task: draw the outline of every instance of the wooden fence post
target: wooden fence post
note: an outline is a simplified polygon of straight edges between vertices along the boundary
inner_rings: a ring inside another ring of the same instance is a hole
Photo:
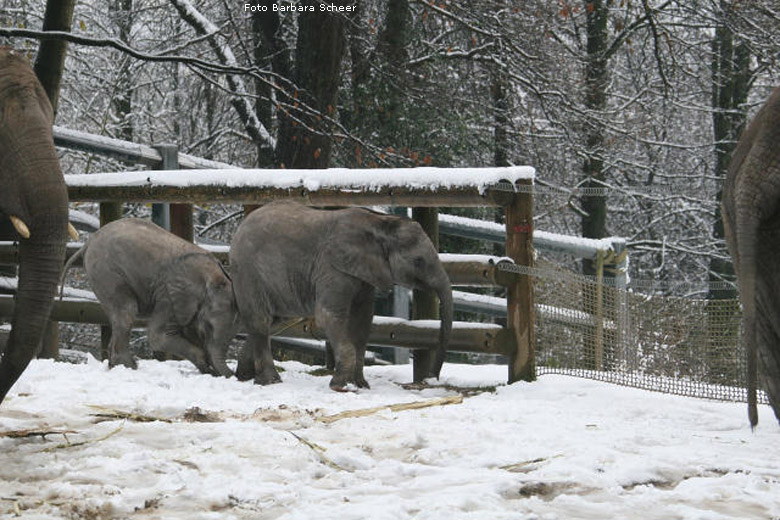
[[[169,207],[170,231],[176,235],[190,242],[194,242],[193,217],[193,205],[185,203],[171,203]],[[163,165],[164,169],[179,169],[178,154],[177,146],[171,145],[169,150],[166,146],[164,154],[162,149],[158,149],[163,157]]]
[[[533,280],[530,272],[518,275],[508,288],[507,301],[507,325],[513,336],[514,347],[509,356],[509,373],[508,380],[510,384],[517,381],[533,381],[536,377],[534,321]],[[505,207],[506,223],[506,253],[517,265],[533,267],[533,195],[530,189],[526,192],[519,192],[514,195],[510,204]],[[533,180],[521,180],[516,183],[520,186],[533,186]]]
[[[433,291],[425,291],[413,290],[412,319],[439,319],[439,308],[437,296]],[[412,209],[413,219],[419,223],[432,241],[437,252],[439,248],[438,219],[438,208],[421,207]],[[413,354],[413,381],[420,382],[428,377],[433,360],[430,349],[414,349]]]

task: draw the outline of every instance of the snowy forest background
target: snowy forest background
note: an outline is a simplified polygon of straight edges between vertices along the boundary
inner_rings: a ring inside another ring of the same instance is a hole
[[[326,3],[356,7],[346,14],[274,12],[273,5],[290,6],[290,2],[219,0],[79,0],[75,2],[56,125],[147,144],[178,143],[183,152],[245,167],[286,168],[533,165],[537,170],[537,186],[555,188],[535,198],[536,229],[595,238],[613,235],[627,237],[632,279],[698,282],[731,278],[717,203],[730,152],[745,122],[780,80],[780,14],[776,0],[604,0],[573,2],[557,0],[489,1],[434,0],[336,1]],[[36,0],[5,0],[0,7],[0,44],[26,50],[34,61],[47,3]],[[135,167],[76,152],[63,152],[64,173],[120,171]],[[216,206],[199,209],[195,224],[205,237],[224,239],[231,229],[219,223],[236,208]],[[442,243],[444,250],[468,247],[451,239]],[[481,210],[481,218],[501,219],[493,210]],[[593,265],[571,266],[590,274]],[[248,11],[246,5],[267,7]],[[130,212],[149,211],[141,205]]]

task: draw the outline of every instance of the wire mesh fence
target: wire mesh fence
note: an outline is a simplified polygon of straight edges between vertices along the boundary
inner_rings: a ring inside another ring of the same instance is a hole
[[[746,355],[740,339],[740,306],[735,292],[730,288],[713,286],[708,294],[697,297],[667,295],[642,284],[617,287],[609,283],[597,283],[596,279],[561,269],[526,269],[535,279],[536,327],[536,356],[538,374],[559,373],[601,380],[622,385],[681,395],[735,401],[746,401]],[[768,403],[766,395],[759,391],[759,402]]]

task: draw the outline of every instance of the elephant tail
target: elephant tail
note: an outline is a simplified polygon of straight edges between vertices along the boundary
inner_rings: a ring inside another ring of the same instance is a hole
[[[747,390],[748,414],[751,428],[755,428],[758,422],[757,400],[758,360],[757,309],[757,293],[756,289],[757,281],[758,244],[758,232],[760,221],[758,217],[751,215],[751,211],[740,211],[737,217],[736,233],[739,255],[739,266],[738,279],[740,295],[743,308],[744,338],[747,357]]]
[[[75,264],[77,260],[82,259],[87,249],[89,241],[87,240],[66,262],[62,271],[60,282],[60,287],[59,296],[62,301],[64,294],[64,288],[65,280],[67,273],[71,267]]]

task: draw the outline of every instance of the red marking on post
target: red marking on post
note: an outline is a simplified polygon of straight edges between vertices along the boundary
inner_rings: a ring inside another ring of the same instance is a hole
[[[513,226],[512,231],[514,233],[531,233],[533,229],[533,225],[531,224],[519,224],[521,225],[517,225]]]

